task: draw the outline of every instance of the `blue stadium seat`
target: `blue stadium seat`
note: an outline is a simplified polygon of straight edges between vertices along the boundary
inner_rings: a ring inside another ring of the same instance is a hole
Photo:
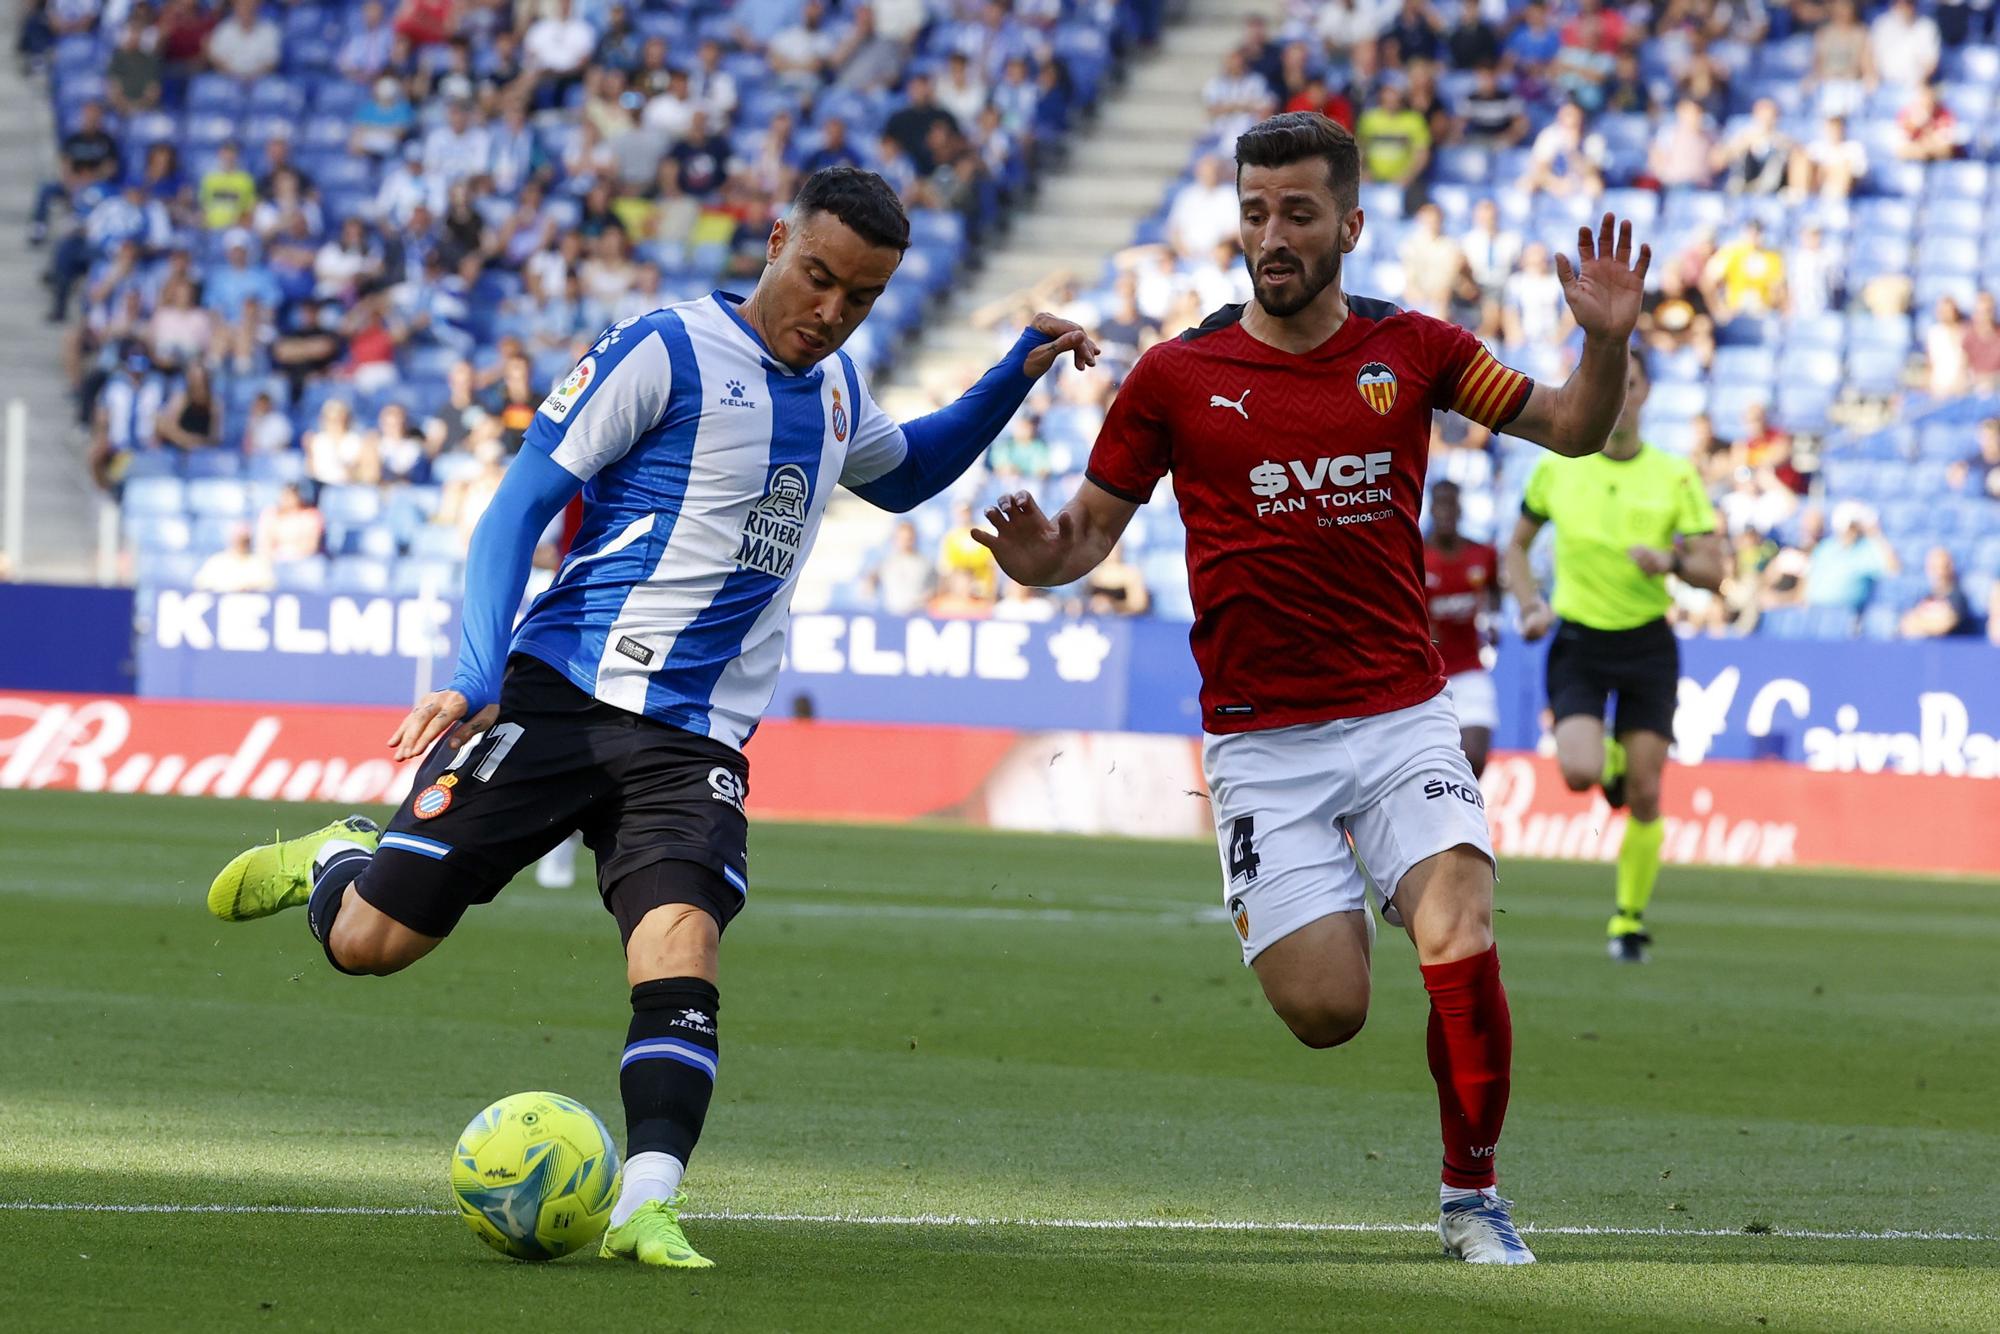
[[[234,79],[223,75],[199,74],[189,80],[186,92],[186,107],[190,114],[201,113],[231,115],[241,111],[245,101],[245,86]]]
[[[1771,347],[1760,345],[1719,347],[1713,362],[1712,370],[1719,387],[1722,382],[1754,383],[1760,385],[1768,384],[1776,374],[1776,357]]]
[[[328,561],[323,557],[315,556],[308,559],[278,563],[274,569],[275,587],[281,591],[322,591],[326,586],[328,579]]]
[[[391,591],[400,596],[416,596],[428,590],[435,595],[450,596],[458,591],[461,581],[460,565],[454,560],[429,560],[406,558],[395,565],[391,578]]]
[[[175,588],[190,587],[204,558],[189,552],[156,551],[147,552],[144,559],[135,570],[136,582],[141,589],[166,587]]]
[[[1763,613],[1758,623],[1758,633],[1781,640],[1799,640],[1808,636],[1807,607],[1775,607]]]
[[[318,499],[318,506],[329,524],[359,526],[373,523],[380,516],[382,505],[380,492],[373,487],[363,486],[328,486],[321,489]]]
[[[288,449],[280,453],[250,456],[246,461],[245,475],[253,481],[269,483],[300,482],[306,478],[306,463],[303,453],[296,449]]]
[[[1991,230],[1986,205],[1982,199],[1936,199],[1925,207],[1922,223],[1922,243],[1918,258],[1920,263],[1928,263],[1935,258],[1939,243],[1970,242],[1964,252],[1969,256],[1961,268],[1975,272],[1979,265],[1980,241]]]
[[[462,560],[464,552],[460,537],[455,529],[428,524],[411,535],[408,554],[415,559],[456,563]]]
[[[1836,354],[1835,372],[1837,373],[1837,355],[1846,342],[1846,327],[1841,315],[1829,312],[1821,315],[1795,317],[1787,326],[1785,332],[1786,355],[1790,356],[1794,350],[1813,351],[1829,351]]]
[[[344,556],[332,562],[326,581],[327,590],[338,593],[386,594],[391,590],[392,568],[388,561],[364,556]]]
[[[1990,87],[2000,84],[2000,47],[1989,45],[1969,45],[1944,50],[1940,67],[1946,78],[1958,82],[1975,83]]]
[[[189,512],[197,516],[210,517],[239,518],[247,512],[249,507],[249,492],[242,482],[223,478],[207,478],[190,482],[186,489],[186,501]]]
[[[234,534],[246,521],[241,517],[210,515],[193,519],[189,549],[193,552],[205,555],[222,550],[228,546]]]
[[[1993,175],[1986,163],[1962,160],[1936,163],[1931,166],[1925,180],[1924,195],[1929,200],[1953,199],[1958,200],[1983,201],[1989,190]]]
[[[121,498],[121,508],[128,519],[154,516],[183,514],[187,504],[185,484],[175,476],[155,476],[126,481]]]
[[[128,517],[125,524],[126,533],[135,548],[142,554],[161,551],[183,551],[190,545],[192,533],[189,521],[180,515],[150,514],[137,517]]]
[[[179,453],[178,460],[180,474],[188,479],[211,478],[236,478],[242,473],[242,457],[235,449],[214,447]]]
[[[1917,275],[1913,299],[1917,310],[1930,310],[1943,297],[1951,297],[1963,311],[1969,308],[1978,294],[1980,285],[1976,273],[1968,271],[1946,272],[1926,269]]]

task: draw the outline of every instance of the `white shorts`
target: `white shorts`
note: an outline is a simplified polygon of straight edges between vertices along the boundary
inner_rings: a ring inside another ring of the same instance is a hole
[[[1367,909],[1366,886],[1371,878],[1386,908],[1405,874],[1419,861],[1463,843],[1493,860],[1482,794],[1460,747],[1459,720],[1443,693],[1418,705],[1384,714],[1254,732],[1205,736],[1202,750],[1223,868],[1225,900],[1247,964],[1268,946],[1327,914]]]
[[[1454,674],[1447,678],[1447,692],[1455,709],[1460,728],[1496,729],[1499,721],[1497,691],[1492,674],[1482,667]]]

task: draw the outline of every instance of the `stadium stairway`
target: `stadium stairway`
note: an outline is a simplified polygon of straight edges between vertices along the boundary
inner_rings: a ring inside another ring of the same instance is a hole
[[[1158,208],[1164,188],[1187,169],[1190,147],[1208,124],[1199,92],[1219,67],[1223,55],[1241,36],[1245,17],[1272,9],[1267,0],[1187,0],[1167,27],[1158,51],[1135,59],[1125,80],[1106,97],[1097,114],[1071,141],[1068,158],[1044,178],[1035,199],[985,257],[979,273],[921,330],[918,354],[902,359],[881,390],[886,407],[896,387],[925,385],[955,394],[967,370],[983,369],[993,358],[994,335],[971,327],[969,313],[1068,269],[1087,287],[1094,286],[1107,257],[1131,243],[1135,227]]]
[[[1013,336],[973,327],[970,314],[1067,269],[1088,289],[1095,286],[1109,256],[1131,244],[1137,225],[1158,210],[1165,188],[1187,169],[1190,149],[1208,125],[1200,91],[1219,67],[1224,53],[1241,37],[1245,17],[1273,9],[1267,0],[1186,0],[1170,7],[1170,20],[1157,51],[1134,59],[1122,84],[1110,90],[1095,116],[1070,139],[1067,159],[1044,177],[1030,207],[1015,217],[1011,230],[985,253],[980,271],[923,324],[914,349],[873,387],[885,410],[904,418],[930,410],[926,390],[951,398],[993,362]],[[885,547],[894,520],[851,496],[837,496],[793,605],[803,611],[823,607],[834,585],[863,573]]]
[[[11,577],[83,583],[94,578],[97,496],[87,468],[87,440],[75,424],[63,370],[61,328],[43,322],[50,296],[39,280],[48,256],[26,244],[28,218],[37,183],[54,175],[56,141],[46,86],[41,76],[23,78],[12,68],[0,80],[0,178],[17,183],[0,197],[0,405],[19,397],[28,408],[28,447],[23,568]],[[18,24],[19,0],[5,4],[9,33]]]

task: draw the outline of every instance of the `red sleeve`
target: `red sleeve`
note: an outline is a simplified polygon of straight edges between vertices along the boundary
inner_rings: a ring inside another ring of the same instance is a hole
[[[1137,505],[1148,502],[1157,483],[1171,468],[1171,439],[1159,390],[1162,352],[1171,344],[1158,344],[1140,357],[1113,399],[1087,464],[1086,477],[1106,492]]]
[[[1528,377],[1500,363],[1470,331],[1444,321],[1428,320],[1434,364],[1432,407],[1453,412],[1496,431],[1512,421],[1525,404],[1534,383]]]

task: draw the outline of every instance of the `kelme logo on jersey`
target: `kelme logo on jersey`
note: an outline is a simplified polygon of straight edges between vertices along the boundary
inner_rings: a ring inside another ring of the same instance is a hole
[[[844,443],[847,437],[848,425],[848,417],[838,388],[833,388],[832,393],[832,405],[830,415],[832,428],[836,441]]]
[[[594,356],[585,356],[562,382],[555,387],[541,405],[540,411],[554,421],[563,421],[595,378],[597,364]]]
[[[1398,391],[1398,382],[1395,373],[1385,364],[1378,362],[1370,362],[1361,367],[1357,375],[1357,388],[1368,405],[1379,414],[1386,415],[1394,405]]]
[[[735,558],[737,565],[782,579],[789,578],[803,545],[810,488],[805,472],[795,464],[784,464],[770,473],[765,494],[746,517],[742,538]]]
[[[742,380],[731,379],[726,383],[724,396],[719,400],[723,406],[742,408],[755,408],[755,401],[747,399],[747,387]]]

